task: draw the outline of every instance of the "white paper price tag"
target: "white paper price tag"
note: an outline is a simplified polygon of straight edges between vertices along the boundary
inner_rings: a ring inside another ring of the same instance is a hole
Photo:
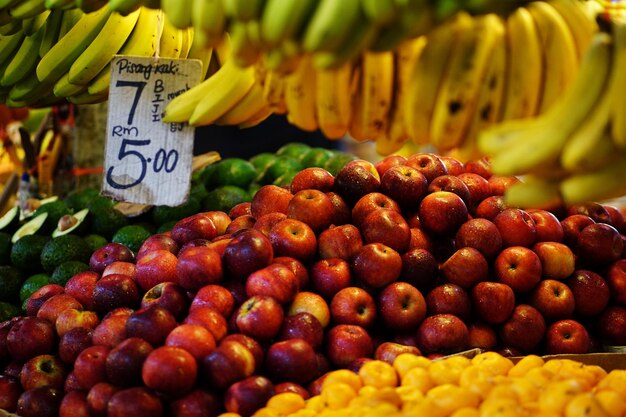
[[[186,124],[165,124],[160,120],[166,105],[175,97],[199,83],[202,63],[197,60],[116,56],[111,63],[111,78],[108,105],[108,114],[102,194],[119,201],[134,203],[175,206],[185,202],[189,191],[190,184],[194,129]]]

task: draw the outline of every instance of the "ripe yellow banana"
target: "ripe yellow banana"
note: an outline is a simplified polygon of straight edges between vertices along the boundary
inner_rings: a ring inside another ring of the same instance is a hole
[[[106,6],[98,11],[86,14],[42,57],[37,67],[37,77],[43,82],[54,83],[64,75],[70,68],[74,62],[97,36],[108,19],[111,14],[111,10]]]
[[[611,136],[616,146],[621,149],[626,149],[626,18],[622,16],[615,16],[612,21],[613,51],[613,65],[614,69],[611,83],[609,90],[612,96],[611,113]]]
[[[247,122],[253,118],[262,111],[270,107],[263,97],[263,88],[258,83],[254,83],[252,87],[244,97],[230,109],[216,120],[215,121],[215,125],[225,125],[232,126]]]
[[[199,59],[202,63],[202,70],[201,79],[204,80],[207,76],[210,66],[211,61],[213,56],[213,49],[204,46],[204,45],[197,41],[197,39],[194,34],[194,39],[189,50],[188,59]]]
[[[493,14],[476,17],[462,28],[456,39],[445,77],[439,90],[431,122],[431,143],[439,150],[449,150],[456,147],[462,143],[477,104],[480,88],[483,83],[489,60],[492,54],[496,39],[496,28],[500,24],[499,17]]]
[[[125,16],[116,12],[112,13],[107,21],[98,35],[76,60],[71,66],[69,70],[69,82],[73,84],[86,85],[96,77],[106,66],[122,47],[131,34],[140,14],[139,9]]]
[[[543,54],[544,70],[544,80],[539,112],[543,113],[558,99],[568,87],[574,78],[578,69],[579,62],[573,35],[562,16],[557,12],[555,8],[546,2],[534,1],[527,6],[537,26]]]
[[[506,204],[511,207],[518,207],[542,209],[550,209],[555,207],[559,207],[561,201],[560,190],[560,179],[548,178],[531,175],[526,175],[521,182],[514,184],[506,190],[504,197]]]
[[[392,51],[378,53],[367,52],[362,55],[360,65],[360,76],[352,110],[352,118],[349,128],[350,135],[357,140],[374,140],[386,133],[388,125],[394,90],[394,56]]]
[[[175,58],[179,58],[182,51],[183,43],[184,29],[178,29],[171,23],[164,13],[163,26],[158,47],[156,53],[158,57]]]
[[[402,43],[394,50],[395,62],[395,80],[394,93],[389,124],[385,137],[393,143],[398,143],[393,146],[401,146],[410,139],[407,116],[405,112],[410,94],[410,86],[414,67],[422,52],[427,42],[426,36],[421,36],[417,38],[408,40]]]
[[[564,179],[561,183],[560,190],[564,203],[569,205],[583,202],[594,201],[599,201],[607,199],[620,197],[626,194],[626,183],[624,179],[626,176],[626,156],[623,152],[618,155],[616,159],[600,168],[591,172],[576,174]]]
[[[21,45],[6,68],[2,77],[0,80],[0,85],[5,86],[10,86],[15,84],[23,79],[29,74],[33,72],[39,60],[39,54],[32,51],[38,51],[38,50],[43,37],[43,28],[41,28],[31,36],[25,37]]]
[[[276,71],[268,70],[265,75],[265,79],[263,83],[263,97],[272,111],[277,114],[285,114],[287,110],[285,99],[286,77]]]
[[[315,69],[314,70],[310,56],[306,55],[300,61],[296,69],[286,77],[285,86],[285,102],[287,110],[287,118],[289,122],[303,130],[311,132],[318,129],[318,125],[316,115],[316,103],[315,99],[316,95],[317,77]]]
[[[525,174],[551,163],[557,159],[565,143],[589,113],[606,87],[611,61],[611,40],[609,35],[599,32],[594,38],[584,57],[579,71],[571,85],[554,104],[549,110],[537,118],[526,122],[526,127],[521,129],[514,123],[518,129],[514,135],[507,137],[506,122],[493,129],[488,129],[479,136],[479,146],[483,152],[495,145],[496,149],[503,141],[503,135],[509,143],[500,151],[491,157],[493,172],[499,175],[516,175]]]
[[[492,21],[495,38],[495,44],[491,55],[488,61],[488,65],[484,79],[480,89],[476,106],[472,116],[468,130],[461,144],[455,151],[455,156],[463,161],[479,158],[481,156],[476,143],[479,132],[502,120],[502,108],[504,100],[504,93],[506,78],[506,62],[507,58],[506,49],[505,29],[503,21],[500,18]]]
[[[556,9],[566,22],[572,33],[577,50],[577,54],[580,59],[586,50],[592,37],[600,29],[593,15],[586,10],[580,1],[568,0],[550,0],[550,4]]]
[[[407,125],[410,136],[415,144],[426,144],[430,142],[431,136],[431,121],[437,98],[449,60],[450,55],[456,36],[459,27],[467,24],[468,19],[472,20],[469,15],[462,13],[451,20],[434,29],[427,37],[427,42],[419,58],[415,64],[409,94],[404,111],[407,118]]]
[[[338,68],[328,69],[322,69],[317,71],[316,107],[317,121],[322,132],[328,139],[340,139],[347,133],[351,117],[351,102],[353,67],[352,63],[346,63]]]
[[[539,108],[543,83],[543,57],[538,32],[531,14],[527,9],[522,7],[513,12],[506,20],[507,64],[507,79],[505,85],[505,95],[502,113],[503,120],[522,119],[536,115]]]

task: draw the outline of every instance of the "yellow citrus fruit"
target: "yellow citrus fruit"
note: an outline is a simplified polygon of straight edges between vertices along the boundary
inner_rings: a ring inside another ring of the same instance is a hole
[[[322,390],[327,385],[335,383],[343,383],[347,384],[352,387],[355,392],[359,390],[363,385],[362,381],[358,374],[346,369],[340,369],[329,372],[324,379],[322,385]]]
[[[326,408],[337,409],[345,408],[350,402],[353,399],[357,396],[357,391],[355,391],[351,385],[343,382],[333,382],[335,383],[324,384],[320,395]]]
[[[564,412],[564,417],[609,417],[609,416],[600,403],[592,393],[586,392],[578,394],[571,399],[565,407]]]
[[[478,395],[466,388],[447,383],[431,388],[426,394],[426,398],[431,400],[438,406],[445,411],[447,415],[460,408],[465,407],[477,407],[479,404],[481,399]]]
[[[600,404],[610,417],[621,417],[626,415],[626,399],[619,395],[617,392],[609,390],[604,389],[604,390],[595,391],[596,398]]]
[[[266,407],[275,411],[282,415],[287,415],[295,412],[305,407],[305,402],[304,398],[300,395],[296,393],[292,392],[284,392],[275,395],[268,400]]]
[[[378,360],[374,360],[365,363],[359,370],[359,375],[364,385],[378,388],[389,387],[394,387],[398,385],[398,376],[393,366],[386,362]]]
[[[462,371],[471,364],[470,359],[462,356],[453,356],[445,359],[434,361],[428,369],[431,377],[435,385],[448,383],[457,384]]]
[[[491,372],[495,375],[505,375],[513,368],[514,364],[510,359],[501,355],[496,352],[491,351],[487,351],[479,354],[471,359],[471,364],[477,366],[483,367]]]
[[[416,367],[425,368],[429,367],[432,362],[431,360],[425,357],[416,355],[409,353],[402,353],[396,357],[393,363],[393,366],[397,372],[400,377],[403,378],[409,370]]]
[[[544,359],[539,356],[535,355],[527,355],[517,362],[508,372],[508,376],[523,376],[527,374],[531,369],[541,368],[545,363]]]
[[[401,385],[407,385],[412,386],[417,388],[423,393],[425,393],[431,388],[435,385],[432,380],[430,375],[427,369],[423,368],[414,368],[409,370],[406,375],[402,378]]]

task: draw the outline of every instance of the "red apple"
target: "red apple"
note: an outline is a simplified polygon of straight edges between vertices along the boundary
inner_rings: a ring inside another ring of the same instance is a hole
[[[557,321],[551,324],[546,331],[546,341],[545,339],[546,351],[549,354],[581,354],[588,353],[590,346],[590,337],[588,331],[582,324],[575,320],[571,319],[566,319]]]
[[[310,396],[308,390],[301,385],[293,382],[283,382],[275,385],[275,393],[277,394],[287,392],[292,392],[300,395],[303,399],[307,400]]]
[[[506,284],[494,282],[480,282],[473,287],[471,293],[472,306],[476,315],[483,321],[492,324],[499,324],[505,322],[511,315],[515,307],[515,297],[513,289]]]
[[[388,209],[400,213],[401,210],[399,205],[389,196],[380,192],[371,192],[360,198],[354,205],[351,211],[351,216],[353,224],[361,230],[365,223],[365,218],[372,212],[381,209]]]
[[[107,356],[111,350],[107,347],[102,345],[93,345],[83,350],[77,357],[74,363],[73,373],[83,390],[88,390],[94,385],[99,382],[106,382],[107,375],[105,365]]]
[[[508,320],[503,323],[499,332],[500,337],[504,345],[515,349],[521,352],[526,353],[533,353],[543,339],[546,332],[546,324],[543,316],[537,309],[527,304],[518,304],[515,308]]]
[[[473,211],[474,217],[479,218],[483,218],[492,221],[494,220],[496,216],[506,209],[508,208],[503,196],[499,195],[494,195],[486,198],[478,203],[478,204]]]
[[[253,228],[256,222],[255,216],[250,215],[244,215],[234,218],[227,228],[225,234],[234,235],[236,232]]]
[[[272,339],[279,333],[283,319],[283,311],[281,305],[273,298],[266,296],[253,296],[243,303],[234,314],[237,328],[240,332],[252,337],[260,341],[267,341]]]
[[[326,193],[330,199],[333,206],[333,218],[332,223],[337,226],[349,223],[351,222],[351,209],[341,195],[335,192],[331,191]]]
[[[321,232],[318,237],[318,254],[321,259],[334,258],[339,258],[350,262],[362,246],[363,242],[361,234],[358,228],[350,223],[337,226],[331,226],[327,229]]]
[[[88,411],[91,416],[97,417],[99,416],[106,417],[107,413],[107,406],[110,399],[119,389],[118,387],[106,382],[99,382],[92,387],[88,392],[86,398]]]
[[[215,392],[210,392],[206,389],[196,388],[185,395],[173,401],[169,405],[169,415],[173,417],[215,417],[221,408],[221,399]]]
[[[195,295],[188,310],[192,310],[202,306],[210,307],[218,311],[223,317],[229,317],[233,311],[235,306],[235,299],[228,289],[220,285],[206,285],[199,290]]]
[[[140,303],[140,308],[146,308],[152,305],[157,305],[167,309],[177,318],[181,318],[184,313],[186,312],[189,305],[189,300],[186,292],[178,283],[168,282],[159,283],[147,291],[143,296]]]
[[[155,250],[146,254],[137,262],[135,279],[140,288],[145,292],[159,283],[169,281],[176,282],[177,278],[176,270],[178,259],[174,254],[166,250]]]
[[[215,250],[208,247],[192,247],[180,251],[178,255],[178,261],[176,264],[176,280],[184,289],[192,291],[196,291],[205,285],[212,284],[216,284],[222,281],[224,274],[220,255]]]
[[[136,266],[134,262],[120,261],[116,261],[106,266],[101,275],[102,277],[113,274],[119,274],[126,275],[132,278],[135,276]]]
[[[387,171],[393,167],[400,165],[404,165],[407,160],[405,156],[397,154],[392,154],[386,156],[374,164],[375,167],[382,182],[382,178]]]
[[[123,307],[136,308],[139,306],[141,299],[140,291],[134,279],[126,275],[118,274],[112,274],[103,277],[97,281],[93,293],[93,304],[96,311],[103,314],[116,308]],[[151,255],[147,255],[142,259],[146,259]]]
[[[289,218],[276,223],[270,231],[269,239],[272,245],[274,252],[277,256],[289,256],[304,262],[306,262],[313,258],[317,251],[317,241],[315,233],[311,227],[305,223],[299,220]]]
[[[164,414],[162,402],[157,395],[147,388],[143,387],[132,387],[121,390],[115,393],[110,400],[107,407],[107,417],[126,417],[130,416],[137,417],[162,417]]]
[[[89,261],[90,269],[101,274],[107,266],[112,263],[118,261],[131,262],[135,262],[135,257],[131,250],[119,243],[110,242],[95,250],[92,254]]]
[[[65,291],[63,287],[57,284],[46,284],[35,291],[27,300],[26,308],[28,316],[36,316],[39,310],[44,303],[50,298],[54,296],[59,294],[63,294]]]
[[[439,275],[439,266],[437,261],[430,251],[422,248],[413,248],[401,255],[402,264],[402,268],[399,280],[407,282],[422,291],[430,289],[435,283]]]
[[[474,321],[467,325],[469,337],[469,341],[468,348],[472,349],[476,348],[487,351],[494,349],[498,342],[496,331],[493,326],[485,323]]]
[[[83,391],[74,390],[65,393],[59,407],[58,413],[59,417],[90,417],[90,413],[87,407],[87,394]]]
[[[469,343],[469,333],[467,327],[463,321],[455,315],[449,314],[437,314],[424,318],[417,331],[418,339],[418,347],[422,352],[430,354],[433,353],[454,353],[459,352],[467,348]]]
[[[495,258],[500,252],[502,248],[502,238],[498,229],[492,221],[482,218],[475,218],[467,221],[461,225],[456,234],[455,239],[455,244],[457,248],[470,247],[479,251],[489,260]]]
[[[408,157],[405,164],[416,169],[426,177],[429,182],[439,176],[448,174],[446,166],[438,156],[432,153],[417,153]]]
[[[597,325],[597,330],[602,342],[606,345],[613,346],[622,346],[626,345],[626,308],[619,306],[609,306],[602,314],[599,319]]]
[[[331,328],[326,335],[326,343],[325,352],[328,359],[335,367],[345,367],[358,358],[367,357],[372,357],[374,350],[373,342],[367,331],[363,328],[356,325],[340,324]]]
[[[151,351],[146,358],[142,367],[142,380],[147,387],[161,393],[175,397],[179,397],[190,391],[194,387],[198,372],[198,366],[196,361],[192,355],[184,349],[173,346],[160,346]]]
[[[228,333],[228,324],[225,317],[220,314],[216,309],[206,306],[199,306],[189,312],[188,316],[183,321],[182,323],[199,325],[204,327],[211,332],[217,343]]]
[[[612,298],[617,303],[623,306],[626,306],[626,259],[621,259],[614,262],[609,268],[606,275],[606,280],[609,286]]]
[[[407,210],[416,208],[422,199],[428,192],[428,181],[425,175],[416,169],[410,166],[404,165],[397,165],[388,169],[381,177],[381,182],[380,189],[381,193],[389,197],[403,209]]]
[[[608,213],[610,219],[609,224],[616,228],[620,233],[624,233],[625,230],[624,227],[626,225],[624,216],[618,207],[611,205],[607,204],[603,204],[603,206]]]
[[[126,322],[125,327],[126,337],[141,337],[153,346],[161,345],[170,331],[176,327],[176,320],[170,311],[160,306],[155,305],[132,312]]]
[[[4,375],[0,375],[0,409],[4,410],[7,412],[14,413],[17,408],[17,404],[19,397],[23,391],[23,390],[18,379],[16,378]]]
[[[100,278],[100,274],[93,271],[84,271],[76,274],[69,279],[65,285],[65,293],[66,293],[72,296],[87,310],[92,310],[94,306],[93,299],[93,292],[97,282]]]
[[[479,175],[484,178],[488,179],[492,177],[492,171],[491,164],[487,157],[480,158],[468,160],[465,164],[465,171]]]
[[[154,250],[168,250],[174,254],[178,254],[179,247],[178,243],[170,236],[165,234],[156,234],[148,237],[142,244],[136,255],[136,259],[137,261],[146,254]]]
[[[575,312],[582,317],[588,317],[595,316],[603,312],[609,303],[611,295],[611,291],[610,286],[604,278],[591,270],[579,270],[575,271],[565,282],[571,290],[573,294],[575,303]]]
[[[77,327],[82,327],[92,331],[99,324],[100,320],[98,316],[95,312],[86,310],[85,311],[72,308],[63,311],[58,317],[55,323],[56,332],[59,337],[61,337],[70,330]]]
[[[595,202],[586,202],[584,203],[579,203],[570,205],[567,209],[567,215],[571,215],[580,214],[588,216],[594,220],[594,222],[599,223],[611,224],[610,222],[611,218],[610,214],[602,204]]]
[[[451,283],[458,285],[463,288],[467,289],[479,282],[487,279],[489,271],[489,264],[485,258],[479,250],[469,247],[462,247],[452,254],[440,267],[440,272],[444,279]]]
[[[216,343],[215,339],[210,331],[204,327],[198,325],[188,324],[180,324],[169,333],[165,341],[165,345],[179,347],[186,350],[188,352],[198,361],[211,352],[216,347]]]
[[[275,212],[287,213],[287,207],[293,195],[288,189],[274,185],[263,185],[253,196],[251,203],[251,214],[257,219],[263,215],[268,213]]]
[[[11,327],[6,336],[6,347],[8,352],[14,360],[24,361],[38,355],[52,353],[56,345],[56,336],[53,322],[41,318],[28,316],[20,318]]]
[[[570,215],[561,220],[561,225],[564,233],[563,242],[564,243],[571,247],[575,247],[578,241],[578,237],[584,228],[589,225],[596,222],[588,216],[581,214],[573,214],[575,215]]]
[[[461,287],[455,284],[449,283],[445,283],[437,286],[428,292],[425,298],[428,315],[445,314],[451,314],[463,320],[469,320],[472,308],[469,294]]]
[[[220,390],[225,389],[232,384],[252,375],[258,365],[252,352],[243,344],[233,340],[221,342],[218,346],[202,359],[201,365],[202,373],[210,386]]]
[[[111,312],[101,319],[100,323],[93,331],[92,339],[94,344],[98,344],[107,346],[111,348],[115,346],[126,338],[126,323],[132,311],[132,310],[125,308],[121,308],[112,311],[117,313],[111,314]]]
[[[22,417],[56,417],[58,414],[58,410],[63,396],[62,391],[48,386],[39,387],[24,391],[19,397],[16,410],[16,414]]]
[[[171,237],[180,245],[195,239],[204,239],[211,240],[218,235],[217,227],[211,218],[203,213],[198,213],[180,220],[171,228]]]
[[[274,251],[270,240],[262,232],[252,229],[247,229],[235,234],[225,250],[223,258],[226,269],[231,275],[237,278],[246,278],[250,273],[269,265],[274,256]]]
[[[298,192],[307,189],[312,189],[319,190],[323,192],[327,192],[332,190],[334,183],[334,177],[330,172],[323,168],[319,167],[307,167],[296,173],[290,184],[290,192],[295,195]]]
[[[128,387],[141,384],[141,371],[143,363],[148,355],[154,348],[144,339],[137,337],[129,337],[110,350],[105,361],[105,371],[108,381],[120,387]]]
[[[333,211],[334,207],[328,195],[322,191],[314,189],[305,189],[295,193],[293,197],[289,202],[287,210],[287,214],[288,218],[296,219],[308,225],[314,232],[318,233],[327,228],[333,222]]]
[[[549,279],[557,279],[561,280],[567,278],[574,272],[576,259],[574,254],[568,246],[558,242],[537,242],[532,248],[534,252],[538,255],[542,265],[543,277]]]
[[[250,274],[246,280],[246,293],[248,297],[259,295],[263,295],[272,297],[281,304],[285,304],[292,301],[299,289],[299,282],[292,270],[288,266],[278,263],[274,263],[265,267]]]
[[[218,236],[224,234],[228,226],[232,221],[228,214],[222,211],[207,211],[200,213],[212,221],[216,227]]]
[[[376,288],[381,288],[395,281],[399,278],[402,268],[402,259],[399,253],[393,249],[381,243],[370,243],[364,245],[355,256],[352,265],[352,269],[356,278],[360,280],[369,286]]]
[[[274,394],[274,387],[271,381],[264,376],[255,375],[246,378],[231,385],[227,390],[224,396],[224,404],[227,412],[236,413],[243,417],[249,417],[259,409],[265,406],[267,402]]]
[[[251,215],[251,202],[247,201],[245,202],[239,203],[234,206],[229,210],[228,214],[231,219],[234,219],[242,215]]]
[[[334,191],[340,194],[343,199],[350,205],[354,205],[361,197],[371,192],[377,191],[380,186],[380,177],[375,167],[370,161],[362,160],[354,160],[347,163],[338,171],[335,177],[334,187]]]
[[[273,264],[281,264],[287,266],[294,274],[299,285],[300,289],[307,287],[309,282],[309,273],[307,267],[300,261],[292,257],[284,256],[278,256],[280,257],[275,257],[272,261]]]
[[[491,188],[489,182],[481,175],[472,172],[468,172],[466,167],[466,172],[462,173],[457,176],[467,187],[470,193],[470,202],[467,208],[470,208],[470,212],[474,212],[482,201],[491,196]]]
[[[533,219],[526,211],[515,208],[508,208],[496,216],[493,221],[502,236],[503,247],[516,246],[521,246],[530,247],[535,243],[536,237],[536,227]]]
[[[287,308],[286,313],[289,317],[303,312],[312,314],[319,321],[324,329],[330,323],[330,309],[328,304],[322,296],[316,293],[307,291],[301,291],[296,296],[292,302]]]
[[[265,367],[272,380],[277,382],[292,381],[297,383],[304,384],[309,382],[318,376],[316,356],[314,349],[306,340],[297,338],[274,342],[267,350],[265,361]]]
[[[526,212],[531,216],[535,223],[536,229],[536,242],[550,241],[555,242],[562,242],[564,238],[564,231],[561,223],[555,214],[547,210],[537,209],[530,209]]]
[[[507,285],[516,293],[524,293],[533,289],[539,282],[542,278],[542,266],[540,257],[531,249],[521,246],[512,246],[504,249],[496,258],[493,265],[493,271],[497,281]]]
[[[351,285],[352,281],[352,272],[350,268],[350,264],[345,260],[340,258],[326,258],[315,262],[310,268],[310,282],[313,289],[325,298],[329,300],[340,290]]]
[[[404,353],[409,353],[417,356],[421,356],[421,353],[417,347],[413,346],[403,345],[398,343],[392,342],[382,342],[376,349],[374,353],[374,359],[383,361],[392,364],[398,356]]]
[[[402,331],[416,328],[426,316],[427,306],[425,298],[419,290],[411,284],[404,282],[395,282],[386,286],[381,292],[378,297],[378,307],[381,319],[386,326],[395,331]]]
[[[227,343],[236,342],[244,346],[252,354],[254,361],[254,372],[259,372],[263,363],[265,354],[264,347],[262,347],[260,343],[251,337],[248,336],[241,333],[230,333],[221,340],[220,346],[226,346]]]
[[[373,298],[368,292],[361,288],[357,287],[348,287],[340,290],[333,296],[330,304],[331,318],[335,324],[351,324],[358,325],[364,328],[368,328],[374,324],[377,316],[377,310],[375,302]]]
[[[65,310],[71,308],[82,310],[82,306],[75,298],[68,294],[62,293],[63,294],[58,294],[51,297],[43,303],[37,312],[37,317],[47,320],[54,324],[59,315]]]
[[[378,209],[370,212],[365,218],[361,227],[361,231],[363,238],[365,244],[372,243],[381,243],[391,248],[399,253],[403,253],[407,251],[409,247],[411,236],[409,225],[401,214],[397,211],[389,209]]]
[[[263,215],[257,219],[254,223],[253,228],[260,231],[267,237],[269,237],[269,233],[272,227],[278,222],[287,218],[287,214],[279,212],[271,212]]]
[[[67,364],[73,364],[79,353],[86,348],[92,345],[92,330],[84,327],[76,327],[70,330],[69,330],[60,337],[57,353],[60,359]]]
[[[575,301],[573,292],[564,282],[556,280],[543,280],[535,287],[530,296],[530,304],[542,313],[545,319],[550,322],[558,320],[571,318],[575,310]]]
[[[467,207],[471,201],[471,197],[469,189],[465,183],[460,178],[456,176],[446,174],[435,178],[429,183],[427,191],[431,193],[439,191],[447,191],[458,195],[465,203]]]
[[[300,313],[285,316],[279,333],[276,340],[285,340],[298,338],[304,340],[311,345],[312,348],[316,350],[320,348],[322,344],[324,336],[324,331],[322,325],[317,318],[310,313],[306,312],[300,312]]]
[[[520,178],[513,176],[508,176],[492,175],[488,178],[488,182],[490,187],[490,195],[504,195],[506,191],[513,185],[521,182]]]
[[[454,235],[462,224],[468,219],[468,211],[467,207],[461,198],[457,195],[453,193],[445,191],[439,191],[426,195],[420,204],[418,208],[420,223],[424,230],[435,235]]]
[[[587,226],[581,231],[578,237],[576,248],[577,253],[582,261],[590,265],[599,266],[605,266],[621,258],[624,247],[624,243],[619,232],[612,226],[602,223],[595,223]]]
[[[61,390],[63,387],[66,375],[66,371],[64,365],[57,356],[49,354],[43,354],[31,358],[24,363],[20,372],[20,382],[24,390],[29,390],[38,387],[49,386],[53,388]]]

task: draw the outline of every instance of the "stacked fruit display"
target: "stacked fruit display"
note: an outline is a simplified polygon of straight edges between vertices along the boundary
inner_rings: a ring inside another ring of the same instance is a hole
[[[180,220],[168,232],[150,235],[135,252],[118,243],[108,243],[91,253],[88,270],[73,275],[65,285],[46,284],[27,299],[26,314],[1,324],[0,337],[4,408],[24,416],[71,415],[143,416],[194,415],[191,410],[235,411],[248,416],[274,394],[290,390],[305,396],[317,393],[326,371],[333,369],[362,369],[375,358],[390,363],[403,352],[434,358],[473,347],[510,354],[549,353],[584,353],[626,343],[624,217],[615,207],[591,203],[548,210],[525,210],[504,206],[502,193],[518,179],[493,175],[486,159],[462,163],[452,158],[421,153],[408,157],[390,156],[375,164],[360,159],[349,162],[333,175],[321,168],[309,167],[294,174],[289,186],[263,185],[248,203],[240,203],[227,212],[214,210],[197,213]]]

